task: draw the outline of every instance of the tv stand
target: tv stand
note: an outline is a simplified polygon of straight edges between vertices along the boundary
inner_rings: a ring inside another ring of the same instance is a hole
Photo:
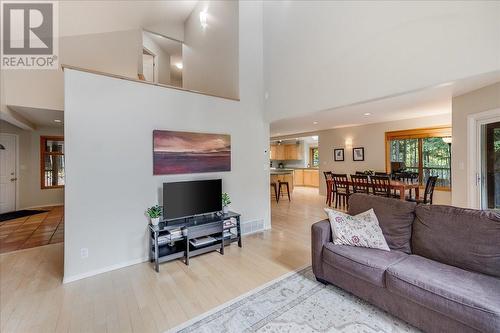
[[[218,251],[222,256],[224,253],[224,247],[236,241],[242,248],[240,218],[240,214],[232,212],[225,214],[209,214],[173,220],[164,220],[156,226],[149,224],[149,251],[150,261],[154,263],[155,270],[159,273],[159,264],[165,262],[177,259],[183,258],[186,265],[189,265],[189,259],[194,256],[213,251]]]

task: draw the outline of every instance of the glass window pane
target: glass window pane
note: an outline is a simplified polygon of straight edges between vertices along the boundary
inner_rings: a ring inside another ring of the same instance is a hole
[[[486,198],[483,199],[487,204],[486,208],[491,209],[500,209],[500,122],[485,125],[486,129],[485,161],[484,165],[485,171],[484,175],[486,188],[485,189]]]
[[[52,140],[46,140],[45,143],[45,151],[48,152],[53,152],[64,153],[64,141]]]
[[[390,144],[391,152],[390,150],[391,162],[404,162],[404,168],[408,171],[414,172],[418,172],[419,159],[418,144],[418,139],[401,139],[397,140],[392,140]]]
[[[422,153],[423,171],[423,184],[425,184],[429,176],[437,176],[438,178],[436,186],[441,187],[450,187],[451,172],[450,168],[451,162],[451,156],[450,145],[444,142],[442,138],[434,137],[436,138],[424,138],[423,141]]]
[[[313,158],[312,165],[315,167],[319,166],[319,152],[318,148],[313,148]]]
[[[60,186],[64,185],[64,156],[58,155],[45,155],[44,168],[44,183],[45,187]]]

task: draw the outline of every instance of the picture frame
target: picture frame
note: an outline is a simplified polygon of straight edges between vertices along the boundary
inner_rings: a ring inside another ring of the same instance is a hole
[[[339,149],[334,149],[334,161],[344,161],[344,149],[342,148],[337,148]]]
[[[357,148],[353,148],[353,161],[364,161],[364,147],[355,147]]]

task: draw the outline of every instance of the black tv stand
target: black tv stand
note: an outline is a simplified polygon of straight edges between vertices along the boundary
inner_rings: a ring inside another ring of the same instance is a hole
[[[189,259],[197,255],[213,251],[219,251],[222,256],[224,253],[224,247],[236,241],[239,247],[242,247],[241,237],[240,214],[232,212],[225,214],[218,214],[214,213],[186,218],[171,220],[162,220],[156,227],[149,223],[149,251],[150,261],[154,262],[155,270],[159,273],[159,264],[165,262],[177,259],[183,258],[186,265],[189,265]],[[234,222],[232,225],[228,221]],[[199,243],[194,240],[200,240]]]

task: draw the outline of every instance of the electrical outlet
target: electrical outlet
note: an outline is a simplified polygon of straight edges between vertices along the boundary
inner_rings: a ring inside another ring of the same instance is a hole
[[[81,248],[80,254],[81,252],[81,258],[84,259],[88,258],[88,248]]]

